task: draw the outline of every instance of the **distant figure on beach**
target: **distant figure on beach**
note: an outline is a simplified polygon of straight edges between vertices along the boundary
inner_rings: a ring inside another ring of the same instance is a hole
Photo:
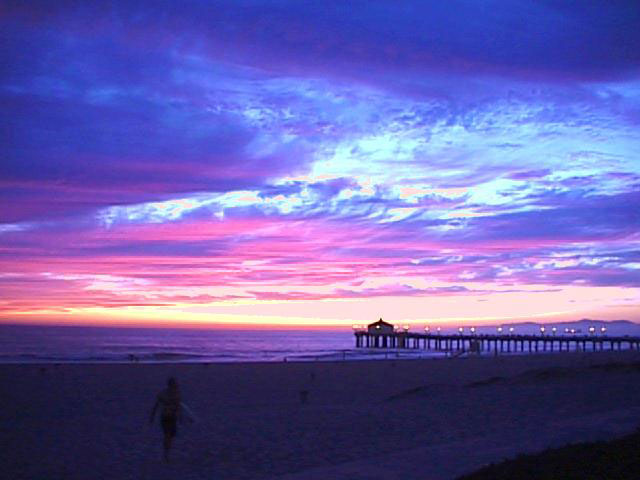
[[[169,455],[173,439],[176,435],[177,431],[177,423],[181,405],[179,389],[175,378],[170,377],[167,382],[167,387],[158,394],[150,418],[150,423],[153,423],[157,409],[160,407],[160,421],[164,436],[163,446],[164,448],[164,457],[165,461],[169,462]]]

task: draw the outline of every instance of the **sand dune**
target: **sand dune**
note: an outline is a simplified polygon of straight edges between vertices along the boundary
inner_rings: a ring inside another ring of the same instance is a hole
[[[566,354],[488,358],[333,363],[126,365],[1,365],[4,389],[0,399],[0,444],[10,446],[0,451],[0,462],[9,478],[40,479],[132,478],[229,479],[447,479],[509,456],[578,441],[608,438],[634,430],[640,421],[639,352],[604,352],[592,354]],[[180,425],[172,463],[166,466],[161,459],[161,435],[158,425],[149,426],[147,418],[155,397],[169,375],[177,376],[184,399],[200,420],[193,425]],[[306,405],[300,402],[300,390],[309,391]]]

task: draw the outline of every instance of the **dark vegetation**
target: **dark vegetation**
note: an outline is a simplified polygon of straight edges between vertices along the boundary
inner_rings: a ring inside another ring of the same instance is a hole
[[[492,464],[470,474],[459,477],[457,480],[606,480],[640,480],[640,427],[634,433],[612,441],[602,441],[576,444],[554,449],[549,449],[535,455],[521,455],[514,459],[497,464]]]

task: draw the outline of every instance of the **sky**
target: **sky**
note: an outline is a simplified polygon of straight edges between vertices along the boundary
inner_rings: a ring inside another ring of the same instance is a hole
[[[349,326],[378,319],[420,325],[476,325],[528,320],[547,322],[584,318],[640,320],[640,3],[633,1],[488,0],[315,2],[238,0],[190,2],[3,2],[0,11],[0,129],[3,147],[0,165],[0,322],[145,325]]]

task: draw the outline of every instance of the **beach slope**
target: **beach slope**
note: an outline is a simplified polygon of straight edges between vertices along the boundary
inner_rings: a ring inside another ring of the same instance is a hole
[[[603,352],[480,358],[392,361],[226,364],[123,364],[1,365],[3,393],[0,397],[0,444],[9,446],[0,450],[0,461],[8,478],[21,479],[149,478],[220,479],[449,479],[520,453],[529,453],[574,442],[607,439],[633,431],[640,422],[640,355],[636,352]],[[192,424],[180,424],[170,465],[163,462],[160,425],[149,425],[148,418],[156,396],[170,375],[177,378],[183,398],[198,420]]]

